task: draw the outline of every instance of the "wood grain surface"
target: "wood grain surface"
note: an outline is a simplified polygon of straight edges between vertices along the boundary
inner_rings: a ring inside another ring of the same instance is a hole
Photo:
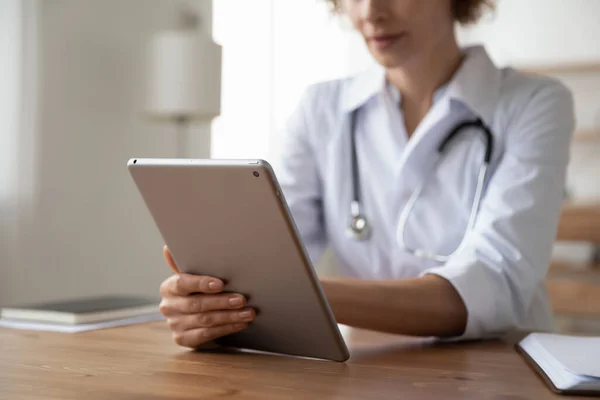
[[[600,204],[596,203],[586,204],[571,204],[567,203],[563,207],[557,231],[557,240],[562,241],[574,241],[596,243],[600,244]]]
[[[225,398],[248,399],[534,399],[566,398],[554,395],[514,349],[511,341],[489,341],[462,343],[437,343],[432,340],[408,338],[363,331],[350,330],[344,333],[352,354],[348,363],[341,363],[235,351],[222,351],[207,353],[189,351],[172,344],[168,330],[164,323],[159,322],[76,334],[67,334],[0,329],[0,399],[82,399],[86,400],[103,399],[117,400],[126,399],[218,399]]]

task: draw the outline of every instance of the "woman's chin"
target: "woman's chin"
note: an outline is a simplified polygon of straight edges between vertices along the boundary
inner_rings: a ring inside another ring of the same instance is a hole
[[[411,56],[405,56],[401,53],[374,54],[372,52],[372,55],[376,62],[383,66],[384,68],[388,69],[401,67],[406,64],[410,57]]]
[[[400,67],[410,60],[413,54],[406,46],[394,46],[384,50],[376,49],[369,47],[369,50],[373,58],[382,66],[387,69]]]

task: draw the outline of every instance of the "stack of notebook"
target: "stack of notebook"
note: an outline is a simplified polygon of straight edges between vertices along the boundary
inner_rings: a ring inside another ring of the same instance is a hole
[[[600,337],[592,337],[572,336],[543,333],[534,333],[529,335],[519,343],[517,347],[535,369],[544,379],[554,392],[565,394],[600,395]]]
[[[67,332],[78,332],[132,324],[163,319],[158,310],[158,301],[154,299],[128,296],[104,296],[27,305],[7,307],[0,309],[0,327]]]

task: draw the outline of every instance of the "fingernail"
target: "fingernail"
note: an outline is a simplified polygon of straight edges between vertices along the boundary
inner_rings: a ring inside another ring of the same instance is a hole
[[[244,300],[241,296],[237,296],[229,299],[229,304],[234,307],[237,307],[243,305],[244,301]]]
[[[239,314],[240,319],[246,321],[250,321],[253,319],[253,315],[251,311],[244,311],[240,313]]]
[[[220,281],[215,280],[211,280],[208,285],[209,289],[214,290],[216,290],[221,289],[222,285]]]
[[[237,330],[243,329],[248,325],[244,324],[235,324],[234,323],[233,328]]]

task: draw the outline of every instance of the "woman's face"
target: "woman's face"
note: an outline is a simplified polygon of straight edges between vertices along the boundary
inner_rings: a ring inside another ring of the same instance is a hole
[[[354,26],[363,37],[370,52],[377,62],[388,68],[399,67],[421,52],[434,51],[437,45],[453,36],[452,0],[342,0],[341,4],[343,12],[350,18]]]

